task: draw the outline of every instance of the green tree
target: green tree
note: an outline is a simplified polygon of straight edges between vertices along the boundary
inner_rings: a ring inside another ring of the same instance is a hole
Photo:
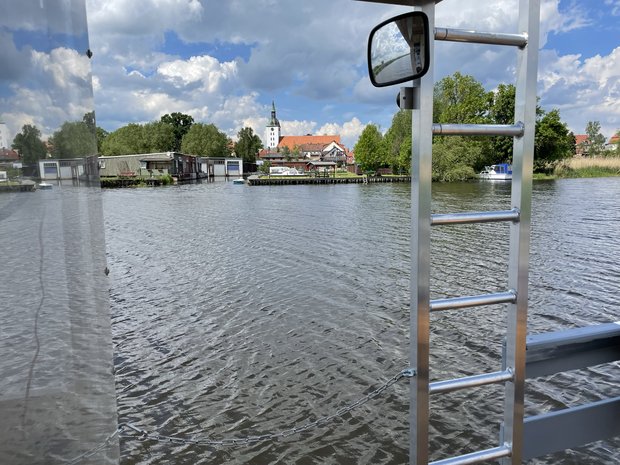
[[[354,148],[355,156],[357,164],[364,170],[374,170],[387,165],[385,150],[385,146],[383,142],[383,137],[377,126],[373,124],[369,124],[364,129],[361,134],[359,139]]]
[[[96,129],[97,147],[98,153],[101,154],[104,140],[106,139],[109,134],[107,131],[102,128],[98,127]]]
[[[588,146],[587,152],[589,156],[599,156],[604,154],[605,148],[606,139],[600,132],[601,127],[600,122],[596,121],[589,121],[586,126],[585,131],[588,137],[586,143]]]
[[[172,126],[174,133],[174,138],[175,142],[171,148],[174,151],[180,152],[183,136],[187,133],[194,122],[193,116],[177,112],[163,115],[160,119],[160,122],[168,124]]]
[[[557,163],[562,160],[571,156],[574,152],[574,140],[566,124],[561,121],[560,114],[558,109],[554,109],[543,116],[537,123],[536,127],[534,157],[534,171],[552,171]]]
[[[463,75],[457,72],[453,76],[449,76],[436,83],[434,89],[434,122],[439,123],[466,124],[479,124],[488,122],[490,109],[493,98],[493,94],[485,91],[484,87],[471,76]]]
[[[141,125],[135,123],[131,123],[110,133],[102,143],[102,155],[108,156],[117,155],[148,153],[144,140],[144,131]]]
[[[240,129],[237,135],[237,141],[235,144],[235,154],[242,159],[244,163],[256,163],[256,155],[263,146],[260,137],[253,133],[253,129],[249,127],[245,127]]]
[[[96,126],[83,121],[77,122],[65,122],[58,131],[54,133],[50,140],[52,147],[52,156],[55,158],[78,158],[97,155]]]
[[[480,146],[482,142],[470,137],[451,136],[453,137],[441,137],[435,138],[433,145],[432,176],[434,181],[447,182],[462,181],[476,177],[476,172],[474,168],[478,163],[482,150]]]
[[[190,128],[183,138],[181,148],[184,153],[195,155],[211,157],[225,157],[230,156],[229,140],[225,134],[219,131],[215,125],[211,124],[195,123]]]
[[[384,148],[388,163],[392,168],[394,172],[400,173],[404,172],[407,173],[410,171],[411,151],[412,112],[407,110],[400,110],[394,116],[390,127],[383,138]]]
[[[24,164],[34,164],[38,162],[38,160],[46,158],[46,149],[45,145],[41,139],[41,131],[33,125],[27,124],[22,127],[22,132],[16,135],[12,144],[12,149],[17,150]]]
[[[497,124],[514,124],[515,100],[516,89],[514,85],[510,85],[500,84],[494,93],[490,114],[492,123]],[[488,165],[499,162],[511,162],[513,149],[513,137],[500,136],[491,138],[492,152],[496,155],[488,161]]]
[[[137,153],[150,153],[174,151],[175,143],[175,134],[174,129],[171,125],[160,121],[161,122],[151,122],[143,125],[142,131],[143,145],[142,151]]]

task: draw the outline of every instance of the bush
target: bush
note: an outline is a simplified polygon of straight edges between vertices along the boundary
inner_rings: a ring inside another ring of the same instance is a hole
[[[433,174],[433,181],[448,182],[465,181],[477,178],[477,174],[475,172],[472,167],[464,165],[457,165],[452,168],[443,172],[439,176],[437,172]]]

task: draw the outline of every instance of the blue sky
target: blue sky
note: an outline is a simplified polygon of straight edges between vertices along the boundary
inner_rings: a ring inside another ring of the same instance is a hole
[[[370,28],[384,19],[410,10],[406,7],[347,0],[183,0],[86,0],[88,15],[95,108],[99,125],[110,132],[126,123],[156,121],[164,114],[177,111],[192,115],[196,121],[213,123],[233,138],[241,127],[250,126],[262,138],[273,100],[285,135],[312,134],[340,134],[347,145],[353,147],[365,125],[373,122],[387,131],[395,110],[396,87],[378,89],[371,86],[366,72],[366,42]],[[540,103],[547,111],[558,107],[562,118],[576,134],[584,133],[587,121],[599,121],[607,139],[620,127],[620,0],[541,0],[541,47],[538,80]],[[439,42],[435,52],[435,80],[458,71],[472,75],[490,91],[501,83],[514,83],[515,52],[509,48],[476,46]],[[444,0],[437,5],[437,26],[516,33],[518,0]],[[24,0],[11,6],[14,10],[35,0]]]

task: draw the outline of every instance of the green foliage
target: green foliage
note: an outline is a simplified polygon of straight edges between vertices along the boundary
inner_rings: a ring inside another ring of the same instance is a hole
[[[54,133],[50,140],[52,147],[52,156],[59,159],[66,158],[76,158],[85,157],[97,154],[96,128],[93,120],[92,124],[83,121],[79,122],[65,122],[58,131]]]
[[[408,110],[400,110],[394,116],[390,127],[383,138],[384,150],[386,157],[385,164],[392,167],[393,173],[409,173],[410,169],[411,155],[411,146],[412,112]]]
[[[106,156],[132,154],[153,153],[171,151],[175,142],[174,129],[170,124],[159,122],[152,122],[144,125],[132,123],[122,127],[111,133],[104,139],[101,145],[101,154]]]
[[[254,134],[252,128],[248,127],[241,128],[237,135],[237,141],[235,144],[235,152],[238,157],[242,158],[245,163],[256,163],[256,156],[258,152],[262,147],[262,143],[261,138]]]
[[[160,122],[168,124],[172,126],[174,135],[174,142],[171,147],[171,151],[180,151],[183,137],[187,133],[194,122],[193,116],[177,112],[169,114],[166,114],[161,117]]]
[[[103,129],[97,126],[96,130],[97,146],[97,150],[100,155],[102,152],[102,148],[104,140],[108,137],[109,133]]]
[[[143,137],[143,129],[141,125],[133,123],[131,123],[114,131],[108,135],[102,144],[102,155],[106,156],[130,154],[147,153],[149,151],[144,150]]]
[[[433,147],[432,176],[434,181],[448,182],[469,180],[476,177],[476,173],[473,167],[477,165],[481,150],[479,142],[468,138],[454,136],[456,137],[437,137],[434,142]]]
[[[269,173],[269,169],[271,165],[270,161],[264,161],[258,168],[260,172],[267,174]]]
[[[500,84],[493,96],[493,100],[490,112],[491,121],[495,124],[514,124],[515,101],[516,89],[514,85],[510,85]],[[488,164],[493,164],[497,162],[511,162],[513,151],[513,137],[499,136],[491,138],[491,150],[495,155],[492,159],[488,160]]]
[[[383,166],[387,166],[387,160],[385,154],[385,146],[383,142],[383,137],[377,126],[373,124],[369,124],[364,129],[359,139],[354,148],[356,161],[363,171],[371,170],[375,170]]]
[[[148,123],[143,126],[143,148],[144,152],[139,153],[152,153],[174,151],[175,143],[175,130],[171,125],[160,121]]]
[[[184,153],[201,156],[212,157],[225,157],[230,156],[230,150],[227,136],[218,130],[216,126],[212,124],[195,123],[190,128],[183,138],[181,149]]]
[[[545,114],[537,123],[535,139],[534,160],[534,171],[552,171],[556,164],[560,161],[573,155],[574,139],[566,124],[561,121],[559,110],[555,109]]]
[[[16,135],[12,144],[12,149],[17,150],[19,153],[24,164],[33,164],[46,157],[46,148],[41,139],[41,131],[33,125],[26,124],[22,128],[22,132]]]
[[[434,121],[438,123],[465,124],[514,124],[516,88],[512,85],[500,84],[495,92],[486,92],[481,84],[472,77],[462,75],[457,72],[453,76],[447,77],[436,83],[434,91]],[[463,137],[445,136],[433,138],[433,179],[440,181],[462,180],[474,177],[485,165],[512,161],[513,137]],[[391,126],[384,137],[383,150],[367,150],[365,145],[372,145],[367,141],[355,148],[357,162],[364,170],[373,170],[383,166],[391,166],[394,172],[408,172],[411,164],[411,112],[400,111],[394,115]],[[574,153],[574,138],[560,118],[558,109],[546,113],[537,107],[538,120],[536,129],[535,170],[552,170],[556,163]]]
[[[590,156],[596,157],[604,153],[605,149],[605,145],[606,141],[604,136],[600,132],[601,127],[600,122],[596,121],[589,121],[586,126],[585,131],[588,137],[586,143],[588,146],[587,152],[589,157]]]
[[[435,84],[434,93],[434,107],[433,112],[434,122],[439,123],[464,124],[479,124],[489,122],[490,118],[489,114],[493,100],[493,94],[485,91],[484,87],[471,76],[465,76],[457,72],[453,76],[444,78]]]

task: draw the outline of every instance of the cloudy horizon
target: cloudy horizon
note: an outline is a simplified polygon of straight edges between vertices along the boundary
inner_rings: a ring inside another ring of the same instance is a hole
[[[94,99],[98,125],[109,132],[127,124],[154,121],[166,113],[179,112],[191,115],[198,122],[212,123],[233,138],[242,127],[251,127],[262,138],[274,101],[284,135],[317,134],[340,134],[344,143],[352,148],[366,124],[373,123],[387,130],[396,111],[395,98],[398,86],[378,89],[371,86],[366,69],[366,42],[370,29],[385,18],[411,10],[404,7],[349,0],[320,0],[302,3],[291,0],[234,0],[219,2],[203,0],[86,0],[88,19]],[[542,0],[541,5],[541,30],[538,93],[543,110],[560,109],[561,118],[575,134],[583,134],[588,121],[600,121],[602,134],[608,139],[620,128],[620,55],[619,34],[620,0],[605,0],[585,3],[572,0]],[[512,48],[437,42],[435,58],[435,81],[458,71],[475,77],[489,92],[502,83],[514,83],[515,52]],[[445,0],[437,5],[436,26],[495,32],[517,32],[518,0],[500,0],[488,2]],[[5,59],[17,60],[27,52],[17,44],[4,50]],[[5,102],[0,118],[5,120],[8,106]],[[60,53],[34,49],[32,53]]]

